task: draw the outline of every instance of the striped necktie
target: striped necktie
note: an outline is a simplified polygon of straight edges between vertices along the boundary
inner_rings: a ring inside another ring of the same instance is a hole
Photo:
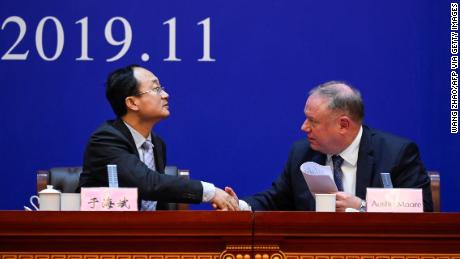
[[[333,155],[332,158],[333,166],[334,180],[336,184],[338,191],[343,191],[343,173],[341,169],[341,166],[343,162],[344,161],[342,157],[338,155]]]
[[[144,164],[148,166],[151,169],[155,171],[156,169],[154,160],[153,145],[151,141],[147,140],[142,144],[142,146],[141,147],[143,151],[143,160]],[[155,211],[156,207],[157,201],[143,200],[141,202],[141,210],[144,211]]]

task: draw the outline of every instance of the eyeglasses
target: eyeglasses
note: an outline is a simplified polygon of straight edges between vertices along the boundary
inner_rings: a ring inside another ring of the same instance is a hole
[[[157,95],[161,95],[162,92],[165,92],[165,88],[161,86],[157,86],[157,87],[152,88],[146,91],[136,94],[134,95],[136,96],[140,96],[147,93],[151,92]]]

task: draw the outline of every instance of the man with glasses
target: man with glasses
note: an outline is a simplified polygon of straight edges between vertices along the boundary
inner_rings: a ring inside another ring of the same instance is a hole
[[[92,134],[87,145],[84,156],[83,172],[80,177],[79,187],[95,187],[108,186],[107,164],[117,164],[119,187],[137,187],[141,204],[141,210],[157,210],[164,209],[164,203],[189,203],[210,202],[215,207],[222,210],[239,210],[237,201],[221,189],[207,182],[186,179],[163,174],[166,162],[166,147],[161,138],[152,132],[153,127],[159,122],[169,116],[168,94],[160,84],[158,78],[151,72],[135,64],[127,67],[118,69],[110,74],[106,83],[106,97],[118,119],[105,122]]]

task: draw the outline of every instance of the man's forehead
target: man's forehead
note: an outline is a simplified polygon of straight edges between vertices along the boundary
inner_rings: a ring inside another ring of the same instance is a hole
[[[322,111],[326,111],[329,103],[329,101],[327,98],[317,95],[311,95],[307,100],[306,104],[304,109],[305,113],[316,113]]]
[[[139,67],[135,67],[133,71],[135,78],[140,82],[158,82],[158,78],[150,71],[146,69]]]

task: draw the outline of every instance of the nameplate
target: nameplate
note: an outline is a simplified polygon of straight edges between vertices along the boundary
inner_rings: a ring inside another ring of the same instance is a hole
[[[367,204],[367,212],[423,212],[423,197],[421,189],[395,188],[391,189],[383,188],[367,188],[366,200]]]
[[[81,211],[138,211],[137,194],[137,188],[118,188],[99,187],[95,188],[81,188]]]

